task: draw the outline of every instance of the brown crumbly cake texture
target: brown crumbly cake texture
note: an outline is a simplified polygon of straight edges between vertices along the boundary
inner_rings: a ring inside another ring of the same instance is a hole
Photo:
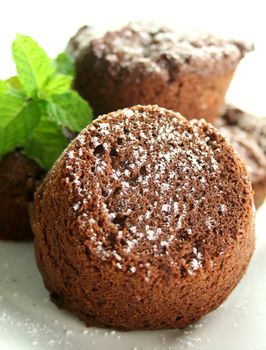
[[[91,26],[86,25],[82,27],[81,27],[74,36],[70,39],[68,44],[66,48],[66,52],[68,52],[73,58],[77,58],[83,49],[87,47],[90,43],[90,41],[98,36],[98,34],[95,29]]]
[[[149,25],[131,24],[117,31],[108,32],[100,38],[92,39],[90,35],[82,47],[77,44],[76,63],[76,72],[75,87],[83,97],[89,101],[93,108],[96,116],[122,108],[138,104],[157,104],[163,107],[179,112],[189,119],[203,117],[210,122],[214,122],[223,103],[225,94],[239,61],[251,47],[240,42],[225,40],[207,36],[196,39],[187,38],[178,35],[170,29]],[[77,35],[75,40],[80,43],[86,35],[83,31],[83,35]]]
[[[0,239],[5,240],[16,240],[20,241],[33,239],[33,235],[30,224],[28,209],[28,204],[33,201],[33,194],[44,172],[35,162],[25,157],[18,151],[13,151],[5,156],[0,162]]]
[[[254,192],[254,200],[256,208],[262,205],[265,199],[266,193],[266,118],[259,118],[236,107],[231,105],[226,105],[223,110],[218,120],[217,124],[219,128],[224,135],[233,145],[245,163],[249,174]]]
[[[99,117],[72,142],[46,178],[35,195],[35,203],[32,215],[32,223],[35,235],[37,262],[45,284],[56,304],[74,312],[88,325],[111,326],[120,329],[154,329],[184,327],[197,320],[220,305],[235,287],[246,270],[254,249],[254,232],[253,193],[246,169],[232,147],[214,127],[202,120],[188,121],[179,114],[156,106],[136,106]]]

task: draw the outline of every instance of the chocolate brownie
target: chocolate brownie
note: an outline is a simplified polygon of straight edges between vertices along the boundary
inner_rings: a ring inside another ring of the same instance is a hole
[[[76,37],[77,44],[76,63],[77,74],[75,81],[75,87],[83,97],[89,101],[97,115],[137,104],[151,104],[155,103],[181,113],[188,118],[199,118],[204,117],[207,121],[214,122],[223,103],[225,93],[240,60],[251,47],[240,42],[220,39],[209,36],[193,39],[178,35],[170,29],[150,25],[130,24],[117,31],[109,32],[99,38],[92,39],[90,35],[86,38],[86,32]],[[80,43],[84,41],[82,48]]]
[[[259,118],[236,107],[230,105],[226,105],[223,110],[218,120],[217,124],[221,131],[233,145],[245,163],[251,180],[254,193],[254,197],[255,205],[257,208],[263,204],[266,194],[266,118]]]
[[[91,26],[86,25],[82,27],[81,27],[74,36],[70,39],[68,44],[66,48],[66,52],[67,52],[75,59],[79,56],[82,50],[89,46],[91,40],[95,38],[100,34],[98,33],[97,33],[95,28]]]
[[[89,325],[112,326],[121,329],[152,329],[184,327],[200,318],[220,305],[236,286],[246,270],[254,249],[254,226],[253,193],[245,166],[232,147],[214,127],[203,120],[188,121],[179,114],[156,106],[137,106],[100,116],[72,142],[48,175],[36,193],[32,217],[32,223],[35,235],[37,262],[45,284],[57,304],[74,312]]]
[[[29,202],[33,200],[33,194],[40,180],[44,174],[44,171],[33,161],[25,157],[18,151],[13,151],[6,155],[0,162],[0,239],[5,240],[29,240],[33,238],[33,234],[30,225],[28,206]]]

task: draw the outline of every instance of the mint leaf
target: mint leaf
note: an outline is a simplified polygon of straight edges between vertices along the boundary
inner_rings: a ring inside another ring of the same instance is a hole
[[[57,94],[61,94],[65,92],[70,89],[73,80],[74,79],[70,76],[65,75],[59,74],[49,81],[45,89],[44,94],[45,95]]]
[[[27,156],[34,159],[44,168],[48,170],[55,160],[67,145],[69,140],[63,132],[80,131],[92,121],[92,111],[88,103],[79,96],[71,87],[75,71],[73,61],[69,55],[65,53],[59,54],[55,60],[51,60],[35,41],[29,37],[18,34],[12,46],[13,58],[16,64],[18,75],[5,81],[0,81],[0,158],[8,152],[18,147],[22,148]]]
[[[58,127],[56,123],[48,121],[44,115],[40,121],[37,127],[32,131],[31,137],[24,147],[25,153],[28,157],[34,159],[43,169],[49,170],[56,160],[67,146],[69,141],[62,133],[61,128]]]
[[[5,81],[0,80],[0,94],[3,94],[8,91],[9,87],[8,83]]]
[[[74,77],[75,73],[75,70],[74,61],[70,55],[64,52],[62,53],[60,53],[56,58],[54,64],[55,62],[55,68],[58,73],[71,76]]]
[[[16,64],[17,72],[20,80],[28,96],[35,98],[37,97],[39,91],[42,91],[45,87],[48,81],[52,76],[56,72],[52,64],[52,60],[47,56],[45,52],[34,40],[27,36],[18,35],[13,43],[12,48],[13,58]]]
[[[49,120],[56,122],[58,125],[65,126],[73,131],[80,131],[89,124],[92,120],[92,111],[90,107],[87,102],[80,97],[75,91],[70,91],[64,94],[51,96],[50,102],[48,103],[48,107],[47,111]]]
[[[6,81],[10,87],[15,89],[18,90],[22,90],[23,88],[21,83],[18,77],[16,76],[14,76],[10,78],[6,80]]]
[[[4,122],[2,124],[2,119],[1,117],[0,134],[0,157],[17,147],[23,145],[31,136],[32,131],[37,125],[39,121],[43,106],[40,102],[33,101],[27,104],[21,105],[22,109],[18,113],[12,116],[6,113]],[[12,108],[9,109],[13,112]]]
[[[0,87],[0,109],[1,113],[0,122],[0,130],[6,127],[16,116],[23,108],[25,104],[24,96],[19,93],[15,91],[10,90],[7,82],[1,82]],[[0,139],[0,143],[2,143],[1,137]]]

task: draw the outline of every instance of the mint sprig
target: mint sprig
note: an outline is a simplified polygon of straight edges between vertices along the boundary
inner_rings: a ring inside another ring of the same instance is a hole
[[[92,121],[92,111],[88,103],[79,96],[71,87],[75,73],[73,61],[66,53],[59,54],[55,60],[50,59],[45,52],[34,40],[27,36],[17,35],[12,47],[13,58],[15,62],[18,76],[12,77],[5,81],[0,81],[0,159],[7,153],[18,147],[30,158],[34,159],[41,167],[48,170],[70,141],[63,132],[63,128],[67,128],[71,131],[78,132]]]
[[[57,72],[66,75],[70,75],[68,76],[74,77],[75,75],[74,61],[72,57],[66,53],[64,52],[62,53],[60,53],[56,58],[54,62],[54,65]]]
[[[40,121],[37,127],[33,131],[30,139],[25,145],[25,151],[27,156],[35,160],[39,165],[45,169],[49,169],[57,158],[51,157],[51,154],[56,154],[60,155],[62,151],[67,147],[68,141],[62,133],[61,129],[56,123],[48,121],[44,115]]]
[[[49,116],[48,119],[57,123],[58,125],[65,126],[71,130],[75,131],[79,131],[85,127],[88,123],[87,122],[86,117],[88,113],[88,107],[89,109],[89,113],[92,114],[92,111],[85,101],[83,100],[77,92],[73,91],[69,91],[61,94],[56,94],[51,96],[47,108]],[[79,115],[79,118],[76,116]]]
[[[16,39],[13,43],[12,48],[13,59],[15,62],[18,75],[20,80],[27,95],[33,98],[38,96],[38,93],[44,89],[48,82],[53,76],[55,72],[52,61],[48,57],[43,49],[34,41],[29,37],[21,35],[17,35]]]

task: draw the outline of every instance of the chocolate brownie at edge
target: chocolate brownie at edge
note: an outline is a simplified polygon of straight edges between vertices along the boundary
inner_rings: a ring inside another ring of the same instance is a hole
[[[249,174],[254,192],[254,200],[256,208],[260,207],[264,202],[266,194],[266,118],[260,118],[231,105],[225,105],[217,121],[217,126],[233,145],[245,163]]]
[[[20,241],[33,239],[33,235],[30,224],[28,209],[28,204],[33,201],[33,195],[35,190],[41,179],[44,175],[44,171],[33,161],[25,157],[18,151],[13,151],[6,155],[0,162],[0,239],[5,240],[15,240]]]
[[[111,326],[120,329],[154,329],[184,327],[196,321],[219,306],[236,286],[246,270],[254,249],[254,228],[253,193],[245,166],[232,147],[214,127],[202,120],[188,121],[179,114],[156,106],[136,106],[99,117],[72,142],[50,172],[36,193],[32,218],[32,225],[35,235],[37,263],[45,284],[57,304],[74,312],[88,325]]]
[[[101,35],[97,31],[94,27],[86,25],[82,26],[77,32],[69,41],[67,46],[65,50],[71,56],[75,59],[80,55],[81,51],[87,47],[90,43],[91,40]]]
[[[204,118],[213,124],[223,103],[225,94],[238,64],[241,59],[252,47],[241,42],[205,36],[198,38],[190,38],[182,36],[167,28],[148,24],[130,24],[114,32],[108,32],[102,37],[93,38],[89,27],[85,27],[81,29],[68,45],[68,49],[76,59],[76,72],[75,87],[83,97],[89,101],[93,108],[95,116],[122,108],[138,104],[157,104],[163,107],[179,112],[188,118]]]

